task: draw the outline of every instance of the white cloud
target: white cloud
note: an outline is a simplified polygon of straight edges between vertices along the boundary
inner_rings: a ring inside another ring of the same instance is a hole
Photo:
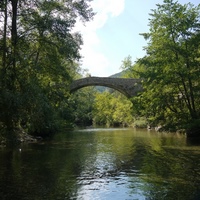
[[[125,0],[94,0],[92,3],[92,7],[93,7],[96,12],[97,10],[100,14],[104,13],[108,13],[111,14],[112,17],[118,16],[122,11],[123,13]]]
[[[87,51],[83,52],[85,57],[84,58],[84,68],[89,69],[89,73],[93,76],[107,76],[107,74],[106,70],[109,66],[109,62],[107,58],[101,53],[92,51],[90,49],[86,49],[86,50]]]
[[[91,6],[96,14],[94,18],[91,22],[86,23],[85,26],[81,23],[77,23],[75,30],[80,31],[83,37],[84,43],[82,47],[81,53],[83,57],[82,62],[82,67],[88,69],[92,76],[108,76],[108,68],[111,64],[108,59],[103,53],[98,51],[97,48],[100,43],[100,40],[96,32],[97,30],[102,28],[106,23],[110,16],[111,17],[115,17],[119,15],[123,12],[124,8],[125,0],[94,0],[91,2]]]

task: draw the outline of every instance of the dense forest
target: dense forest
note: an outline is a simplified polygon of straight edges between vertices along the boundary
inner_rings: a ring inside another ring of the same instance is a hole
[[[79,54],[80,47],[83,42],[80,33],[75,33],[73,29],[78,19],[84,23],[93,18],[94,14],[89,5],[90,0],[82,0],[78,1],[72,0],[63,1],[43,0],[4,0],[0,2],[0,50],[0,121],[1,135],[7,139],[13,141],[22,130],[35,135],[44,135],[52,133],[62,126],[70,126],[73,121],[73,102],[69,101],[69,85],[74,78],[79,75],[80,68],[79,66],[80,52]]]
[[[140,34],[148,41],[146,48],[145,46],[146,56],[138,60],[135,67],[128,67],[131,77],[134,74],[143,80],[143,84],[144,92],[133,99],[134,108],[140,116],[144,116],[147,118],[149,125],[158,125],[162,126],[164,130],[171,131],[186,130],[188,135],[200,135],[200,4],[196,7],[190,3],[182,5],[176,1],[170,0],[164,0],[163,5],[157,5],[157,9],[151,11],[149,22],[149,33],[144,33]]]
[[[144,48],[146,55],[133,63],[130,56],[122,61],[123,78],[141,78],[143,87],[143,91],[135,97],[129,99],[115,91],[111,90],[100,91],[93,87],[84,88],[73,94],[69,94],[69,86],[72,81],[84,76],[79,62],[81,56],[79,51],[83,43],[81,34],[73,31],[77,20],[84,22],[91,21],[95,14],[89,4],[90,0],[68,0],[64,1],[58,0],[2,0],[0,4],[0,110],[0,137],[10,141],[16,141],[19,135],[23,132],[36,136],[48,136],[64,128],[71,128],[75,125],[89,125],[94,124],[112,126],[116,125],[129,126],[136,126],[139,118],[139,125],[159,126],[166,131],[173,131],[182,130],[187,131],[188,135],[200,133],[200,5],[195,6],[190,3],[183,5],[173,0],[164,0],[162,4],[158,4],[156,9],[151,10],[149,22],[149,33],[140,33],[148,43]]]

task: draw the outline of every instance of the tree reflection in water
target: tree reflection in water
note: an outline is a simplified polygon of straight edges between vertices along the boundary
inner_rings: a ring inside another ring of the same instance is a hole
[[[0,149],[0,157],[1,161],[0,170],[0,195],[1,199],[13,199],[28,200],[35,199],[39,200],[70,199],[143,199],[152,200],[159,199],[176,199],[187,200],[200,199],[200,146],[193,144],[181,135],[165,134],[143,131],[136,131],[132,129],[93,129],[89,130],[79,131],[59,134],[51,141],[38,144],[21,145],[21,151],[15,149],[11,150],[7,149]]]

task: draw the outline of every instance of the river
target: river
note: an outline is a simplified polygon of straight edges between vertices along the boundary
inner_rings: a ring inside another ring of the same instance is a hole
[[[158,200],[164,199],[169,200],[195,200],[200,199],[200,143],[196,140],[190,141],[183,135],[176,134],[158,133],[152,131],[128,129],[87,129],[68,132],[68,131],[55,135],[54,139],[50,141],[31,144],[24,144],[14,149],[0,148],[0,200],[69,200],[73,199],[84,200]]]

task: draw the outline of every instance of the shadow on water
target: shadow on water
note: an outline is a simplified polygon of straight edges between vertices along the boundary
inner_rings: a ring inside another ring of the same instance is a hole
[[[35,144],[22,145],[19,149],[12,150],[4,149],[0,149],[0,199],[8,200],[12,199],[27,200],[81,199],[86,200],[106,199],[110,200],[121,199],[158,200],[162,199],[171,200],[177,199],[184,200],[191,200],[200,199],[200,145],[192,142],[182,135],[177,135],[144,131],[144,130],[137,131],[132,129],[92,129],[88,129],[62,133],[55,136],[54,140]]]
[[[187,145],[196,146],[200,146],[200,137],[191,137],[187,138]]]

